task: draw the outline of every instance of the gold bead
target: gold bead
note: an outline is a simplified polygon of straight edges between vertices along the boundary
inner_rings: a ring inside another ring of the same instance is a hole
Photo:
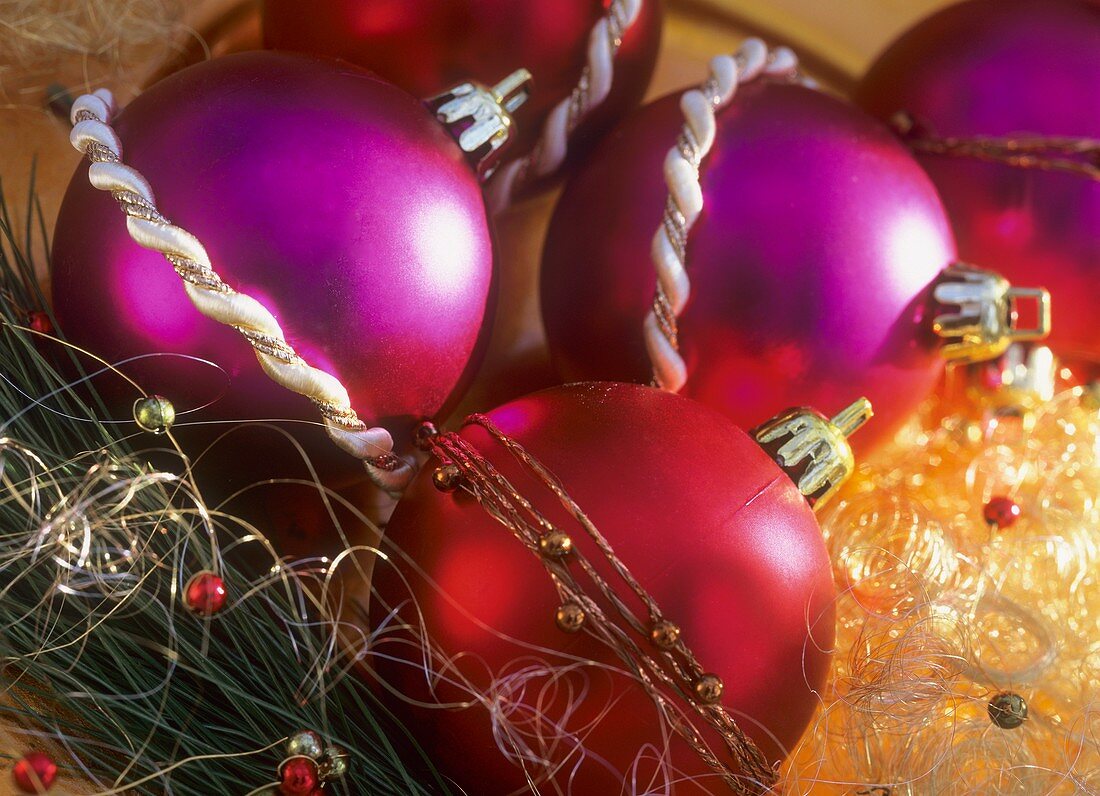
[[[670,649],[676,645],[680,636],[680,628],[675,624],[666,620],[661,620],[653,625],[650,632],[651,641],[658,647],[662,649]]]
[[[715,674],[711,673],[707,673],[700,676],[694,685],[694,691],[697,698],[704,704],[713,704],[717,702],[721,699],[723,693],[724,687],[722,680]]]
[[[176,413],[173,405],[168,399],[158,395],[152,395],[136,400],[133,407],[134,419],[138,426],[144,430],[158,435],[166,433],[172,426],[176,418]]]
[[[584,624],[586,619],[586,614],[582,607],[576,603],[570,602],[562,605],[557,609],[555,616],[555,620],[559,628],[565,632],[572,633],[579,631]]]
[[[539,548],[542,555],[551,558],[561,558],[571,554],[573,545],[572,540],[568,535],[563,532],[555,530],[546,534],[539,539]]]
[[[310,730],[299,730],[288,738],[286,749],[288,757],[294,757],[303,756],[315,760],[321,757],[323,750],[323,742],[318,733]]]
[[[419,450],[427,452],[432,449],[433,441],[438,435],[438,430],[432,422],[428,421],[424,421],[415,429],[414,436],[414,444]]]
[[[1028,707],[1024,698],[1018,694],[1006,691],[995,695],[988,704],[988,713],[993,724],[1002,729],[1014,729],[1020,727],[1028,717]]]
[[[446,493],[454,492],[459,486],[462,479],[461,471],[457,465],[453,464],[448,464],[435,469],[432,476],[434,486],[440,491]]]

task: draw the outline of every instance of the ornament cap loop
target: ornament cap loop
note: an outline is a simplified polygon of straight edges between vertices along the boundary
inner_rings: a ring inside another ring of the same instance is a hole
[[[933,327],[936,334],[948,341],[943,355],[954,362],[977,362],[996,358],[1005,352],[1013,342],[1042,339],[1049,334],[1051,325],[1050,293],[1046,289],[1013,286],[999,274],[964,263],[955,263],[945,270],[943,280],[934,288],[933,297],[942,305],[953,305],[934,318]],[[1034,305],[1034,323],[1028,326],[1019,323],[1019,309],[1028,302]]]
[[[529,95],[532,76],[527,69],[518,69],[491,88],[475,82],[462,83],[439,95],[427,100],[426,104],[452,135],[482,180],[487,180],[500,163],[501,153],[511,139],[514,125],[512,114],[525,103]]]
[[[790,409],[754,430],[753,436],[794,481],[809,504],[816,508],[828,500],[855,470],[855,458],[847,438],[873,417],[873,409],[868,399],[862,397],[840,412],[831,420],[814,410],[806,408]]]

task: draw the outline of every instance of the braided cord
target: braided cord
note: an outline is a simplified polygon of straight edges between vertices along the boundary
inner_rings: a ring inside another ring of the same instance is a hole
[[[494,213],[506,208],[527,183],[547,176],[558,170],[567,158],[571,135],[591,112],[606,100],[612,87],[615,58],[619,51],[624,37],[638,19],[644,2],[654,3],[659,0],[612,0],[605,14],[593,27],[589,35],[587,59],[578,82],[568,96],[555,106],[544,123],[540,137],[532,152],[501,167],[488,188],[488,201]]]
[[[122,162],[122,145],[110,122],[114,107],[112,94],[104,89],[78,98],[72,109],[70,142],[90,160],[89,179],[94,187],[112,194],[125,214],[128,233],[138,245],[163,254],[180,277],[188,297],[200,313],[241,333],[253,348],[263,371],[276,383],[310,399],[320,410],[328,435],[340,448],[362,460],[372,481],[389,492],[404,489],[414,473],[410,465],[393,453],[393,439],[386,429],[367,427],[351,407],[348,392],[337,378],[308,364],[290,345],[274,316],[258,301],[229,287],[213,268],[204,246],[195,236],[170,222],[157,208],[151,185],[138,171]]]
[[[644,322],[644,339],[653,370],[654,384],[666,390],[677,393],[687,380],[686,364],[680,354],[677,320],[682,313],[690,293],[690,282],[686,267],[687,237],[704,207],[700,180],[700,165],[713,146],[717,127],[716,114],[734,99],[738,86],[764,76],[797,78],[798,59],[791,50],[781,47],[770,51],[762,41],[754,38],[746,40],[734,56],[720,55],[711,61],[709,78],[699,87],[683,93],[680,104],[685,120],[678,140],[668,152],[664,164],[664,175],[668,193],[662,221],[653,238],[651,256],[658,277],[653,305]]]

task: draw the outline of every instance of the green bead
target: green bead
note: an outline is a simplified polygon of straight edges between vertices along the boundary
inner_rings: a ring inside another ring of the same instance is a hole
[[[317,761],[323,754],[323,742],[318,733],[310,730],[299,730],[288,738],[286,749],[288,757],[303,756]]]
[[[133,408],[134,419],[138,426],[144,430],[156,434],[163,434],[171,428],[176,418],[176,413],[173,405],[168,399],[158,395],[151,395],[136,401]]]
[[[988,707],[989,716],[994,725],[1002,729],[1014,729],[1020,727],[1028,717],[1028,709],[1027,704],[1023,697],[1013,692],[1003,692],[994,696],[990,701]]]

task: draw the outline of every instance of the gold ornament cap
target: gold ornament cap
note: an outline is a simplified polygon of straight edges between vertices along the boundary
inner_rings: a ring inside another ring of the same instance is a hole
[[[943,355],[954,362],[979,362],[999,357],[1013,342],[1044,339],[1049,333],[1051,326],[1050,294],[1045,288],[1026,288],[1013,286],[999,274],[964,263],[955,263],[947,268],[933,291],[933,297],[945,310],[934,318],[933,327],[936,334],[948,341]],[[1036,322],[1032,327],[1019,326],[1018,308],[1026,301],[1034,302]]]
[[[832,496],[854,471],[855,460],[848,438],[874,415],[869,399],[860,398],[830,420],[815,410],[803,407],[790,409],[754,430],[753,436],[791,478],[812,507],[819,507]]]
[[[491,88],[475,82],[462,83],[426,101],[427,105],[452,135],[482,180],[487,180],[499,165],[502,153],[513,136],[514,126],[512,115],[528,98],[532,81],[531,73],[525,69],[519,69]]]

